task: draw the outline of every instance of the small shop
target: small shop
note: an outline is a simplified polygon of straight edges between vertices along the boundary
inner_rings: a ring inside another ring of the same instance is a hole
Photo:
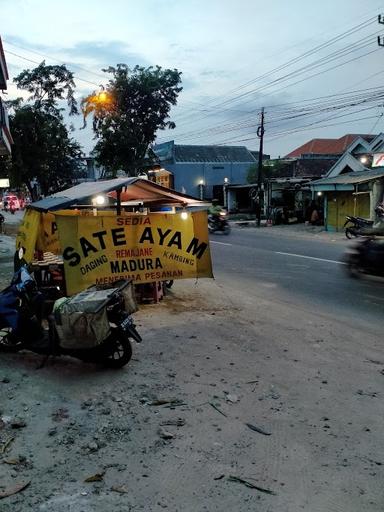
[[[36,274],[43,284],[59,287],[64,295],[73,295],[93,285],[107,285],[122,279],[131,279],[142,297],[148,292],[156,301],[161,297],[162,283],[179,279],[206,277],[213,277],[208,237],[206,205],[197,199],[174,191],[142,178],[118,178],[112,180],[92,182],[86,182],[31,204],[27,209],[16,240],[16,252],[23,262],[31,263],[37,271]]]
[[[266,202],[268,206],[267,214],[274,224],[297,222],[304,222],[306,216],[306,212],[310,204],[312,195],[309,185],[311,179],[301,178],[294,178],[289,177],[285,178],[273,178],[268,180],[266,194]]]
[[[262,195],[263,199],[262,203],[263,213],[267,218],[272,220],[274,224],[278,224],[292,222],[304,222],[306,210],[311,201],[312,194],[309,184],[311,180],[306,178],[271,178],[262,185]],[[255,213],[255,201],[258,195],[258,188],[257,184],[250,184],[248,185],[231,185],[227,187],[227,199],[229,211],[235,213]]]
[[[314,194],[324,199],[324,222],[326,230],[331,231],[339,231],[343,229],[347,215],[358,216],[366,219],[375,220],[375,214],[374,210],[377,204],[383,200],[384,184],[384,170],[368,170],[366,171],[357,171],[315,181],[311,183],[311,188]]]

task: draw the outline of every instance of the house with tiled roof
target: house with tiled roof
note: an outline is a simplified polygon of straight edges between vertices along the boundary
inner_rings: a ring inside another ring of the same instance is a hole
[[[279,165],[276,173],[274,169],[268,180],[267,189],[267,204],[271,208],[273,204],[285,209],[289,212],[289,216],[303,221],[312,199],[311,182],[325,177],[347,150],[353,147],[355,151],[366,146],[376,136],[363,134],[347,134],[339,138],[316,138],[309,141],[293,150],[281,159],[271,162]]]
[[[325,226],[327,230],[342,230],[347,214],[375,220],[375,206],[384,199],[384,133],[375,136],[357,136],[330,169],[324,178],[310,182],[310,186],[314,194],[323,201]]]
[[[256,159],[246,147],[242,146],[189,145],[180,145],[171,141],[166,143],[156,145],[152,148],[160,163],[166,170],[172,172],[175,189],[203,199],[210,199],[214,197],[224,204],[223,189],[228,184],[245,184],[249,167],[256,163]]]
[[[365,143],[373,140],[376,135],[358,134],[347,134],[339,138],[316,138],[309,141],[290,152],[284,157],[284,161],[290,162],[291,170],[291,175],[296,177],[299,176],[312,179],[324,177],[330,169],[347,150],[357,141]]]
[[[7,111],[4,102],[0,96],[0,155],[9,155],[11,152],[11,145],[13,142],[9,128],[9,124]],[[8,73],[2,42],[0,36],[0,90],[4,92],[7,88],[7,81],[9,78]]]
[[[286,155],[285,158],[290,159],[294,158],[307,159],[334,159],[340,157],[352,144],[357,139],[362,139],[368,142],[372,141],[375,137],[375,135],[360,134],[347,134],[342,137],[336,139],[332,138],[316,138],[309,141],[295,149]]]

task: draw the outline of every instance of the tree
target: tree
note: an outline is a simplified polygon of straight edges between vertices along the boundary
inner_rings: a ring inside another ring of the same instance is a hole
[[[104,71],[113,75],[104,91],[99,94],[93,93],[81,102],[85,120],[89,114],[93,114],[93,128],[97,142],[93,152],[98,163],[107,169],[109,176],[115,176],[118,170],[124,170],[128,175],[135,176],[145,165],[146,156],[149,146],[154,142],[157,130],[167,128],[171,129],[175,128],[175,124],[169,120],[169,113],[172,105],[176,105],[178,95],[182,89],[181,84],[181,74],[178,70],[163,69],[158,66],[145,68],[137,66],[132,69],[122,63],[115,67],[111,67]]]
[[[280,177],[281,172],[286,165],[278,160],[269,160],[268,165],[264,162],[262,166],[262,177],[263,181],[270,179],[268,178]],[[258,179],[258,164],[256,163],[250,166],[247,173],[247,182],[251,184],[257,183]]]
[[[81,171],[81,162],[82,152],[79,144],[70,138],[61,113],[59,109],[48,111],[36,109],[33,105],[23,104],[14,109],[10,116],[10,128],[14,142],[11,160],[8,164],[11,179],[14,186],[26,185],[30,193],[34,198],[34,184],[35,180],[39,183],[42,193],[46,195],[68,187]]]
[[[25,70],[14,79],[18,87],[31,93],[29,100],[25,103],[21,98],[8,102],[10,116],[10,128],[14,141],[11,158],[0,160],[0,173],[9,175],[13,186],[26,185],[32,197],[36,199],[34,192],[34,184],[35,180],[39,183],[41,190],[44,195],[58,191],[71,185],[74,178],[78,177],[82,170],[82,152],[79,144],[70,137],[62,115],[62,110],[58,106],[58,101],[66,99],[68,104],[70,116],[78,112],[77,103],[74,97],[74,87],[73,74],[63,66],[46,66],[44,62],[33,70]]]
[[[57,108],[57,101],[66,99],[69,109],[69,114],[74,115],[79,113],[77,103],[74,94],[75,86],[73,73],[67,69],[65,65],[46,65],[44,60],[40,65],[31,70],[24,70],[18,76],[13,79],[19,89],[25,90],[31,93],[30,100],[34,100],[35,108]]]

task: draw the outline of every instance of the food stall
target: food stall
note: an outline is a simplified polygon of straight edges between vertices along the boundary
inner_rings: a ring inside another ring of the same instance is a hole
[[[206,204],[193,197],[174,191],[142,178],[118,178],[110,180],[83,183],[33,203],[28,206],[16,240],[16,253],[23,256],[23,261],[33,264],[41,282],[61,287],[65,295],[73,295],[93,285],[108,285],[121,279],[131,279],[139,290],[150,288],[156,301],[160,298],[158,291],[164,281],[200,277],[213,277],[208,237]]]

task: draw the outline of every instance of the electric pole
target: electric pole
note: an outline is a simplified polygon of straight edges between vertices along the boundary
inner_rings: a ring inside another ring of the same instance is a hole
[[[258,165],[258,178],[257,182],[258,186],[256,206],[256,210],[257,226],[260,227],[261,221],[261,212],[262,198],[262,175],[263,153],[263,149],[264,125],[264,107],[262,107],[261,112],[261,121],[258,127],[257,131],[257,135],[260,140],[259,146]]]

